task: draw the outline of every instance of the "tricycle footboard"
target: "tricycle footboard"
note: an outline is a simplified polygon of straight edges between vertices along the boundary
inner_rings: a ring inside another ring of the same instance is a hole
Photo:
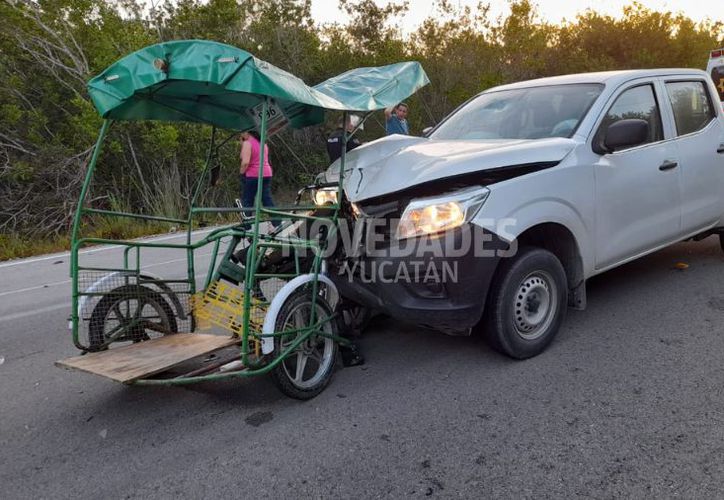
[[[177,334],[154,339],[144,342],[108,350],[70,358],[56,362],[57,366],[86,372],[106,377],[118,382],[129,384],[134,382],[168,370],[187,361],[209,354],[220,349],[240,343],[240,339],[226,336],[203,334]]]

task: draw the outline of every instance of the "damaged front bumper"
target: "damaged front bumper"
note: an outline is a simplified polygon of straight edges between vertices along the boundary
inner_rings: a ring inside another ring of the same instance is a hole
[[[467,334],[481,320],[489,288],[502,253],[508,249],[508,243],[489,231],[468,223],[460,227],[440,234],[399,241],[388,241],[382,248],[348,260],[330,270],[330,276],[342,295],[356,302],[382,311],[397,319],[432,328],[451,334]]]

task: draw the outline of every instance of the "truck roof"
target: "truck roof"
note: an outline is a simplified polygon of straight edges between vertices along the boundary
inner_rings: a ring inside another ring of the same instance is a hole
[[[687,75],[706,78],[707,74],[701,70],[686,68],[666,68],[664,69],[645,69],[595,72],[564,75],[517,82],[496,87],[488,90],[507,90],[531,87],[566,84],[589,83],[595,83],[610,84],[616,86],[627,81],[639,78],[643,78],[664,76]]]

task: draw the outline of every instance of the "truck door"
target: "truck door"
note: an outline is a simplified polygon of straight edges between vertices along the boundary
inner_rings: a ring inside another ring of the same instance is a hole
[[[703,79],[699,80],[690,78],[667,78],[664,83],[668,111],[675,126],[675,144],[678,152],[682,183],[682,220],[683,232],[688,234],[701,229],[707,229],[717,223],[724,212],[724,198],[722,194],[724,186],[724,128],[721,121],[717,119],[716,101],[708,83]]]
[[[601,119],[593,140],[598,141],[610,124],[623,119],[635,118],[646,120],[649,124],[649,133],[645,142],[625,149],[597,156],[594,166],[596,206],[595,227],[596,269],[606,268],[676,240],[681,234],[680,170],[674,144],[670,141],[665,141],[660,105],[661,100],[657,93],[653,82],[645,81],[620,89]]]

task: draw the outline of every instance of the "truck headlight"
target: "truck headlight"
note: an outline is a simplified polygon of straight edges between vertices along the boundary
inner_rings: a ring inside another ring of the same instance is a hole
[[[486,200],[490,192],[486,187],[477,186],[446,195],[412,200],[405,209],[398,225],[396,233],[397,240],[437,233],[458,227],[471,220]]]
[[[314,201],[316,206],[322,206],[332,204],[337,204],[337,188],[333,188],[323,188],[315,190],[313,194]]]

